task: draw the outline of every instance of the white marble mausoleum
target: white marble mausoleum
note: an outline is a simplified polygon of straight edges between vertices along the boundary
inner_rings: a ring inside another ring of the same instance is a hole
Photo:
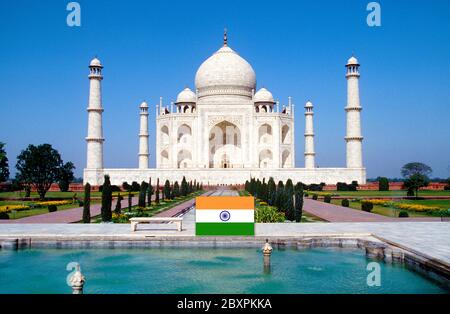
[[[175,102],[168,105],[163,104],[162,97],[156,108],[156,143],[154,151],[148,148],[148,104],[144,101],[140,106],[140,121],[138,167],[133,169],[103,168],[103,143],[102,117],[103,109],[101,91],[102,72],[103,66],[96,57],[90,62],[90,89],[88,111],[87,164],[84,170],[84,184],[101,185],[105,174],[110,176],[112,184],[120,185],[124,182],[156,180],[180,181],[184,175],[187,180],[196,180],[205,184],[242,184],[251,177],[263,179],[273,177],[276,181],[291,178],[294,182],[334,184],[338,182],[351,182],[366,183],[366,174],[362,158],[362,142],[360,117],[361,107],[359,97],[359,63],[354,56],[347,61],[347,104],[345,108],[347,118],[346,151],[346,168],[317,168],[315,162],[313,115],[313,104],[309,101],[305,104],[304,143],[304,168],[295,168],[294,105],[289,97],[287,105],[281,105],[266,88],[257,89],[256,75],[251,65],[228,46],[225,33],[223,46],[200,65],[195,77],[195,90],[186,88],[179,93]],[[149,153],[156,154],[156,168],[149,168]]]

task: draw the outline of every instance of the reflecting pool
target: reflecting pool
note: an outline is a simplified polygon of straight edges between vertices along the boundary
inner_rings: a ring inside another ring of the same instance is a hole
[[[32,249],[13,251],[0,250],[0,293],[71,293],[71,289],[66,283],[66,278],[69,273],[65,268],[69,262],[78,262],[86,279],[84,293],[261,293],[448,293],[449,291],[424,276],[401,265],[380,262],[381,286],[367,286],[367,277],[370,272],[365,268],[372,260],[367,258],[363,250],[322,248],[302,250],[289,249],[276,250],[272,253],[270,270],[264,269],[261,251],[253,248],[227,248],[223,249],[201,248],[153,248],[149,249]]]

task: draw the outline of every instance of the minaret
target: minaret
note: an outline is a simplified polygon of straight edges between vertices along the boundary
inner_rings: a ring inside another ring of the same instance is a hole
[[[304,151],[305,159],[305,168],[310,169],[315,168],[315,160],[314,141],[313,118],[313,105],[309,100],[305,105],[305,135],[304,133],[305,139],[305,153]]]
[[[101,90],[101,82],[103,78],[102,73],[102,67],[100,60],[95,57],[90,63],[89,67],[90,71],[89,77],[90,83],[90,87],[89,102],[87,110],[88,112],[88,134],[86,138],[87,146],[87,169],[103,169],[103,142],[104,142],[102,126],[102,114],[103,112]]]
[[[345,109],[347,118],[347,128],[345,140],[346,140],[346,164],[347,168],[363,168],[362,159],[362,142],[363,138],[361,134],[361,126],[360,115],[362,108],[360,104],[359,91],[359,77],[360,77],[358,60],[353,55],[348,61],[346,66],[347,70],[346,79],[347,77],[347,105]]]
[[[140,106],[140,122],[139,145],[139,169],[148,169],[149,160],[148,139],[149,138],[148,129],[148,105],[144,100]]]

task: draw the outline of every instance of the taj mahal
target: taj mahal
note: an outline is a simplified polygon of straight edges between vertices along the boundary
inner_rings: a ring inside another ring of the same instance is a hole
[[[156,107],[156,147],[154,151],[149,150],[149,136],[148,127],[149,105],[144,101],[139,107],[140,130],[139,136],[138,168],[128,169],[103,167],[103,149],[104,141],[102,123],[103,106],[101,93],[102,71],[103,67],[99,59],[94,58],[89,65],[90,90],[88,107],[87,164],[84,170],[84,184],[101,185],[106,174],[110,176],[112,184],[120,185],[124,182],[156,180],[181,181],[182,177],[209,185],[226,184],[242,184],[250,178],[268,179],[272,177],[277,181],[291,179],[295,182],[334,184],[338,182],[366,183],[366,173],[362,158],[362,141],[360,116],[362,108],[359,97],[359,62],[353,55],[346,64],[347,93],[346,114],[346,168],[317,168],[315,160],[313,116],[313,105],[309,100],[304,106],[304,168],[295,167],[295,144],[294,131],[296,124],[294,117],[295,106],[290,96],[286,105],[281,105],[266,88],[257,89],[256,75],[251,65],[230,47],[225,33],[222,47],[200,65],[195,77],[195,90],[186,88],[179,93],[175,102],[164,106],[162,97]],[[156,168],[149,168],[149,154],[154,152],[156,159]]]

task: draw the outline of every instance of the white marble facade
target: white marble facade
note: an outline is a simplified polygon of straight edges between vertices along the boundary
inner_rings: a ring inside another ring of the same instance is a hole
[[[84,171],[84,181],[96,185],[102,184],[104,174],[110,174],[112,184],[119,185],[126,181],[161,180],[180,181],[184,175],[189,180],[196,180],[205,184],[242,184],[251,177],[262,179],[272,177],[277,181],[291,178],[294,182],[301,181],[305,183],[329,183],[358,181],[360,183],[366,183],[365,170],[362,165],[362,140],[360,122],[360,111],[358,83],[359,75],[359,64],[354,57],[350,58],[347,67],[348,90],[347,113],[347,168],[315,168],[315,161],[312,102],[307,102],[305,106],[305,168],[295,168],[294,107],[290,97],[286,105],[280,105],[274,98],[271,92],[264,88],[256,89],[256,75],[251,65],[227,45],[227,39],[225,34],[224,45],[201,65],[196,74],[195,81],[195,92],[187,87],[178,94],[176,102],[165,106],[161,98],[156,108],[156,169],[148,169],[148,155],[152,153],[148,148],[148,105],[144,103],[140,105],[139,160],[139,169],[104,169],[102,151],[103,140],[101,129],[101,115],[103,111],[101,99],[101,65],[97,58],[90,66],[91,70],[100,75],[90,75],[91,84],[89,112],[88,158],[87,167]],[[97,95],[92,101],[92,95]]]

